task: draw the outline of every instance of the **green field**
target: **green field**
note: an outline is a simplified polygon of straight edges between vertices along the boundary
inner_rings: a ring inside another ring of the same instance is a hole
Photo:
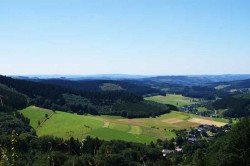
[[[165,96],[155,96],[144,98],[147,100],[153,101],[164,104],[169,104],[179,107],[183,107],[181,106],[193,104],[199,101],[199,99],[196,99],[182,96],[182,95],[169,94]]]
[[[205,112],[209,111],[207,108],[203,107],[199,107],[197,108],[196,108],[198,112]]]
[[[53,111],[51,110],[39,108],[39,107],[32,106],[27,108],[23,110],[22,111],[22,112],[25,116],[28,115],[27,117],[30,119],[30,124],[33,128],[37,128],[38,126],[38,121],[42,122],[41,123],[46,119],[45,116],[47,113],[50,117],[53,113]]]
[[[47,135],[52,135],[65,138],[69,138],[72,136],[79,139],[83,139],[87,136],[98,137],[101,139],[108,140],[116,139],[135,142],[148,143],[152,141],[156,141],[158,138],[163,139],[170,139],[175,137],[175,133],[171,130],[175,129],[175,130],[198,126],[201,124],[197,123],[191,122],[192,118],[203,120],[203,118],[195,115],[173,111],[169,113],[156,118],[146,118],[128,119],[122,118],[118,116],[101,116],[83,115],[79,115],[63,112],[58,111],[54,112],[50,110],[43,109],[36,107],[32,106],[20,111],[23,115],[31,120],[31,126],[36,129],[38,136]],[[39,120],[43,120],[46,113],[52,115],[52,116],[38,127],[37,122]],[[212,121],[212,119],[206,118],[206,120],[208,119]]]
[[[230,86],[231,85],[219,85],[215,87],[215,89],[220,90]]]

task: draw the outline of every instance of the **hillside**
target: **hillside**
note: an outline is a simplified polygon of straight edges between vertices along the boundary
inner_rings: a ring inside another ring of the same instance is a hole
[[[231,132],[222,137],[217,139],[207,150],[206,154],[203,155],[207,158],[206,159],[207,165],[249,165],[250,163],[250,157],[249,159],[250,150],[249,152],[250,144],[249,140],[250,134],[250,118],[243,118],[245,119],[241,119],[239,123],[234,126]]]
[[[219,122],[215,121],[211,118],[206,118],[186,113],[182,113],[174,111],[170,113],[154,118],[145,118],[127,119],[120,116],[102,116],[80,115],[72,114],[58,111],[54,112],[50,110],[43,109],[36,107],[32,106],[20,111],[24,116],[30,119],[30,123],[32,127],[36,129],[38,136],[51,135],[64,138],[66,139],[72,136],[79,139],[83,138],[87,136],[97,137],[101,139],[110,140],[116,139],[125,141],[145,143],[156,142],[157,139],[170,139],[175,137],[173,130],[187,129],[190,127],[196,127],[202,124],[213,124],[217,126],[222,126],[226,124],[226,123]],[[53,115],[48,118],[46,118],[44,114]],[[38,125],[38,121],[43,122],[41,125]]]
[[[231,84],[232,88],[250,88],[250,79],[246,79],[248,80],[242,80],[230,82],[229,83],[230,86]]]
[[[249,89],[250,87],[250,79],[245,79],[247,80],[241,80],[226,82],[220,82],[212,84],[212,85],[214,88],[218,88],[219,86],[219,88],[224,90],[226,91],[235,92],[233,91],[237,92],[238,89]]]
[[[250,115],[250,93],[246,94],[238,95],[221,99],[214,102],[213,105],[215,109],[228,109],[224,112],[224,116],[233,118],[237,117],[241,117],[248,116]]]
[[[28,101],[26,96],[16,91],[15,89],[7,87],[6,85],[0,84],[0,112],[11,112],[12,110],[19,109],[26,107],[28,105]]]
[[[173,85],[165,90],[164,91],[168,94],[179,94],[185,96],[185,97],[196,98],[204,99],[209,100],[213,100],[217,98],[218,97],[222,98],[225,97],[230,96],[231,94],[222,90],[213,88],[214,87],[206,86],[173,86]]]
[[[201,77],[187,76],[156,76],[158,77],[145,78],[144,80],[148,81],[149,80],[157,82],[173,84],[181,85],[186,86],[195,86],[206,85],[212,82],[212,81],[207,78],[200,76]]]
[[[125,91],[138,94],[140,95],[153,94],[159,94],[161,91],[150,87],[143,84],[135,80],[128,80],[124,81],[114,80],[88,80],[74,81],[58,79],[42,80],[36,79],[38,80],[33,80],[36,81],[46,83],[48,84],[59,85],[63,87],[81,90],[90,91]]]
[[[212,83],[223,82],[231,82],[236,81],[236,82],[240,80],[250,79],[250,75],[232,75],[234,74],[230,75],[197,75],[190,76],[186,75],[180,76],[159,76],[146,78],[142,79],[147,81],[149,80],[157,82],[162,82],[172,84],[174,84],[186,86],[203,86],[208,85]]]
[[[138,117],[148,117],[153,115],[159,115],[170,111],[170,107],[160,104],[144,101],[142,96],[132,93],[124,91],[86,91],[61,87],[61,86],[29,81],[13,79],[8,77],[0,76],[0,83],[6,88],[1,88],[3,95],[8,94],[20,99],[20,100],[12,100],[10,101],[21,102],[22,97],[25,103],[21,105],[19,103],[19,109],[27,106],[28,105],[33,105],[54,110],[59,110],[67,112],[73,112],[79,114],[87,114],[85,113],[96,114],[121,115],[125,117],[131,118]],[[7,100],[8,96],[4,96],[3,100],[6,104],[5,97]],[[124,105],[130,105],[124,109]],[[10,89],[13,89],[14,92],[11,92]]]
[[[249,135],[249,126],[250,118],[243,119],[230,130],[226,132],[221,131],[216,131],[217,135],[215,137],[211,137],[211,141],[201,140],[195,143],[186,143],[184,138],[178,134],[175,139],[165,140],[157,140],[154,142],[148,142],[156,139],[157,134],[166,134],[169,138],[173,137],[168,129],[176,129],[176,125],[180,129],[184,129],[192,125],[187,121],[199,117],[191,117],[186,113],[173,112],[157,118],[157,122],[154,118],[140,119],[126,119],[115,116],[82,116],[58,111],[37,129],[38,137],[28,131],[16,135],[14,131],[10,134],[0,135],[1,153],[0,164],[10,165],[14,163],[19,166],[34,165],[39,165],[44,166],[51,165],[77,165],[81,166],[86,165],[141,165],[141,164],[158,166],[169,165],[232,165],[240,164],[241,165],[248,165],[249,161],[248,155],[249,143],[248,139]],[[34,107],[30,107],[21,111],[25,116],[39,119],[43,119],[45,114],[52,111]],[[166,157],[162,157],[162,149],[173,150],[173,153],[169,153]],[[102,139],[87,137],[83,139],[84,134],[95,136],[98,135]],[[182,152],[174,152],[175,146],[181,146]],[[79,133],[80,139],[76,139],[70,136],[77,137],[77,132]],[[149,128],[149,131],[139,125],[140,124]],[[63,138],[54,137],[50,135],[58,136],[62,136]],[[167,125],[166,131],[163,129]],[[229,158],[228,155],[235,156]],[[120,141],[125,140],[132,142]],[[185,134],[187,130],[183,130]],[[9,140],[13,140],[11,144]],[[164,126],[159,125],[164,123]],[[38,113],[40,110],[42,114]],[[101,139],[110,140],[105,141]],[[218,130],[222,128],[216,128]]]

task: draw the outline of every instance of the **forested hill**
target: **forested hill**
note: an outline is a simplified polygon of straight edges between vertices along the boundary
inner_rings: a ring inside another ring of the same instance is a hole
[[[158,76],[156,77],[146,78],[143,80],[148,81],[152,81],[165,83],[181,85],[186,86],[195,86],[206,85],[213,82],[209,79],[205,77],[199,76],[168,76]]]
[[[128,80],[119,81],[117,80],[86,80],[74,81],[58,79],[49,79],[45,80],[41,79],[36,79],[38,80],[32,80],[35,81],[45,83],[62,86],[63,87],[81,90],[90,91],[125,91],[138,94],[141,95],[155,94],[156,95],[161,93],[161,91],[142,84],[142,82],[137,81],[133,80],[133,82]]]
[[[246,79],[248,80],[242,80],[230,82],[230,85],[234,88],[250,88],[250,79]]]
[[[218,82],[229,82],[233,81],[240,80],[250,79],[250,75],[195,75],[191,76],[186,75],[182,76],[159,76],[147,78],[143,78],[142,80],[149,80],[157,82],[162,82],[166,83],[175,84],[186,86],[203,86]]]
[[[215,101],[213,104],[214,108],[217,109],[228,109],[226,110],[228,111],[224,112],[224,116],[233,118],[237,117],[250,116],[250,94],[248,93],[249,94],[238,95],[231,97],[229,97]]]
[[[27,96],[24,95],[11,88],[8,87],[2,84],[0,84],[0,112],[10,112],[14,110],[15,109],[21,109],[27,106],[28,105],[28,101]]]
[[[215,141],[207,150],[207,152],[199,156],[201,160],[202,157],[206,158],[206,165],[221,165],[233,166],[237,165],[242,166],[249,166],[250,164],[250,143],[249,139],[250,135],[250,119],[249,117],[247,118],[241,119],[239,123],[234,126],[232,130],[227,134],[226,135],[215,140]]]
[[[226,82],[220,82],[212,84],[215,88],[216,86],[221,85],[225,85],[225,88],[222,88],[226,90],[233,89],[246,88],[250,88],[250,79],[245,79],[247,80],[241,80]]]
[[[94,114],[100,114],[121,115],[125,117],[131,118],[138,117],[148,117],[152,115],[152,114],[157,115],[165,113],[170,111],[170,108],[167,106],[155,103],[144,101],[142,96],[136,95],[136,94],[123,91],[86,91],[67,88],[62,87],[57,85],[53,85],[22,80],[13,79],[5,76],[0,76],[0,83],[2,86],[0,87],[4,105],[7,105],[7,101],[3,99],[9,98],[10,95],[19,98],[14,100],[10,100],[18,105],[13,109],[18,109],[26,107],[28,105],[34,105],[45,108],[70,112],[81,114],[87,113]],[[124,107],[127,103],[130,107]],[[10,107],[13,107],[13,104],[9,104]],[[20,103],[19,101],[24,101]]]

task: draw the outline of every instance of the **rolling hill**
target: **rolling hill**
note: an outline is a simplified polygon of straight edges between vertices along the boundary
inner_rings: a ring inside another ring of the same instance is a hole
[[[81,90],[88,91],[125,91],[138,94],[140,95],[155,94],[160,94],[161,92],[160,90],[147,86],[141,82],[134,80],[122,80],[124,81],[118,80],[88,80],[74,81],[58,79],[51,79],[47,80],[33,80],[40,82],[55,85],[57,85],[68,88]]]
[[[148,117],[153,115],[159,115],[170,111],[170,107],[164,105],[146,101],[144,101],[143,97],[139,95],[125,91],[92,91],[73,89],[51,84],[14,79],[4,76],[0,76],[0,83],[4,88],[0,88],[2,94],[5,95],[8,91],[8,94],[21,99],[19,100],[10,100],[13,102],[20,102],[25,100],[25,103],[19,104],[17,108],[23,108],[29,105],[35,105],[40,107],[54,110],[58,110],[68,112],[73,112],[79,114],[87,114],[85,113],[96,114],[121,115],[125,117],[131,118],[140,117]],[[0,97],[3,99],[4,103],[8,102],[4,100],[9,97],[7,96]],[[110,84],[109,86],[103,87],[101,88],[110,88]],[[93,82],[90,86],[93,85],[94,88]],[[128,105],[125,108],[124,105]]]
[[[245,79],[247,80],[241,80],[226,82],[222,82],[214,83],[213,86],[216,87],[222,85],[220,86],[225,85],[221,88],[223,89],[226,90],[234,89],[249,88],[250,88],[250,79]]]
[[[221,99],[214,102],[213,105],[215,109],[226,109],[225,113],[224,111],[224,116],[234,118],[242,117],[246,116],[250,116],[250,93],[246,94],[238,95]]]

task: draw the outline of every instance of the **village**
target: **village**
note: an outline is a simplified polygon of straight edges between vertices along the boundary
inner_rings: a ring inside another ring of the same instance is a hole
[[[197,143],[203,141],[208,141],[208,142],[212,140],[218,135],[229,132],[231,129],[231,124],[226,124],[226,125],[221,127],[217,127],[213,125],[204,124],[194,128],[192,128],[189,130],[186,129],[182,130],[175,131],[177,137],[173,140],[172,140],[174,144],[174,147],[171,147],[171,149],[165,148],[162,149],[162,153],[164,157],[168,155],[169,154],[177,153],[181,153],[185,150],[183,150],[183,146]]]

